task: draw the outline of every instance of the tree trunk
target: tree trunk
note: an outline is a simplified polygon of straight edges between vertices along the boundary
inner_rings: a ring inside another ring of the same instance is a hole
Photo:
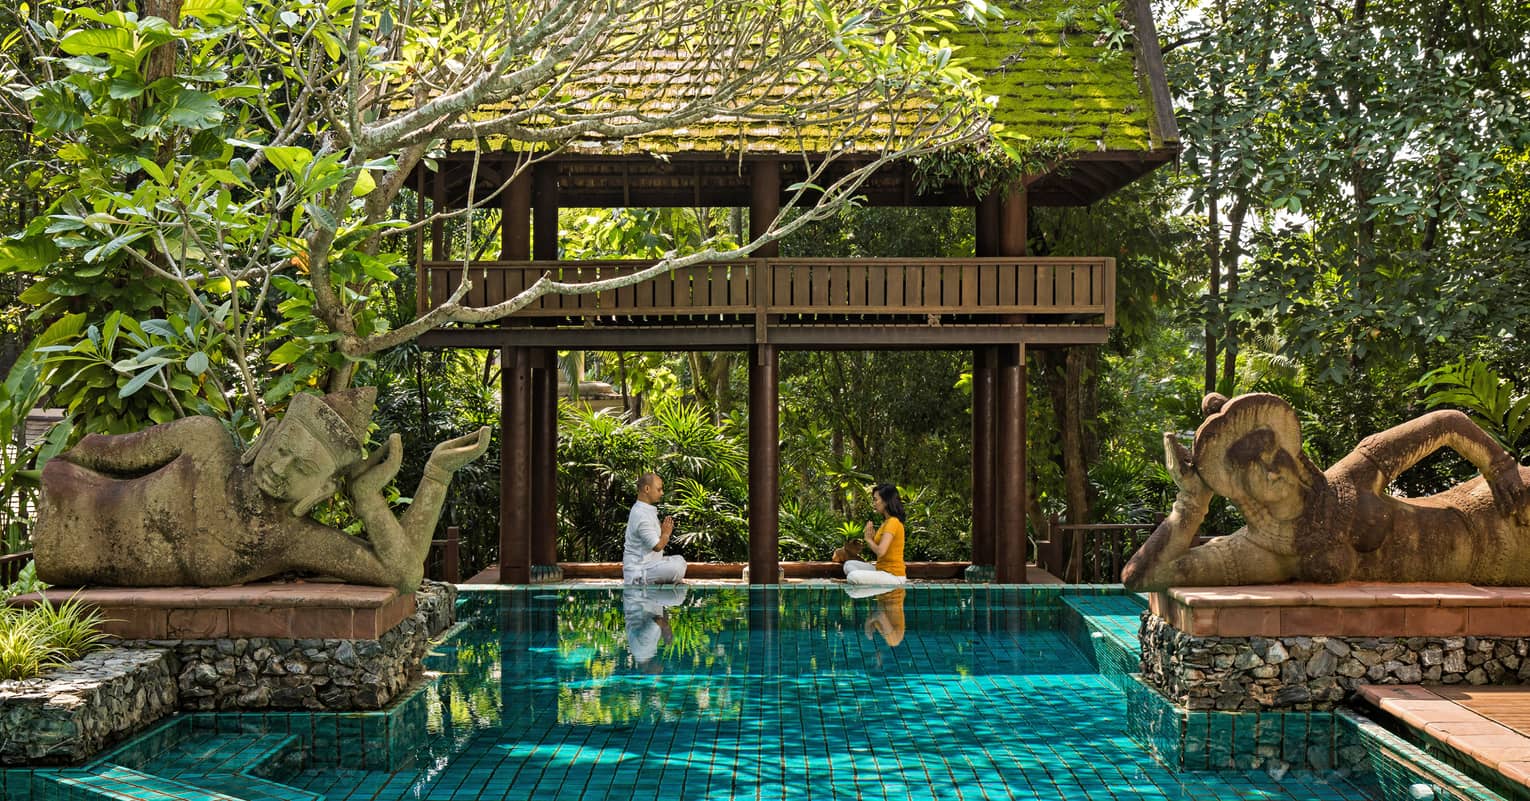
[[[1089,523],[1089,500],[1084,423],[1085,368],[1086,356],[1082,347],[1067,348],[1064,367],[1063,396],[1064,401],[1061,418],[1065,495],[1067,502],[1067,521],[1073,525]],[[1075,535],[1068,568],[1070,582],[1080,582],[1083,559],[1083,537]]]

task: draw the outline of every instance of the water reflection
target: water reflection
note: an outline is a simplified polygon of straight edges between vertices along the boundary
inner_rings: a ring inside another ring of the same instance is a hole
[[[686,587],[677,585],[623,588],[622,605],[628,650],[637,665],[650,673],[663,673],[663,661],[656,659],[661,641],[665,645],[673,644],[674,636],[668,615],[668,609],[683,602],[686,596]]]
[[[468,627],[440,648],[432,668],[446,674],[438,688],[437,729],[498,727],[511,730],[558,725],[595,726],[683,720],[739,720],[771,712],[778,701],[814,695],[820,681],[831,687],[876,674],[878,681],[1034,673],[1090,672],[1092,667],[1060,639],[1054,612],[1024,607],[997,592],[837,585],[802,588],[755,587],[739,588],[658,587],[468,593],[458,613]]]

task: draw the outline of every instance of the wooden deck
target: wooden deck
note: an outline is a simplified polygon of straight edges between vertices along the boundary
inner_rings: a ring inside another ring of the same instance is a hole
[[[1530,789],[1530,687],[1508,686],[1471,686],[1367,685],[1359,688],[1363,699],[1425,737],[1466,759],[1476,761],[1486,769],[1497,773],[1504,782]]]
[[[580,329],[579,339],[600,340],[599,331],[648,329],[659,344],[714,344],[720,347],[743,347],[768,341],[788,345],[815,345],[843,336],[849,345],[875,345],[891,334],[886,346],[965,344],[1020,341],[1078,343],[1102,341],[1115,317],[1115,261],[1111,258],[992,258],[960,259],[753,259],[680,268],[626,288],[575,295],[545,295],[492,327],[516,329],[561,343],[569,336],[548,334],[547,329]],[[476,307],[497,304],[529,288],[543,276],[565,283],[583,283],[627,276],[653,265],[647,261],[486,261],[473,263],[424,261],[419,272],[416,301],[422,311],[448,297],[467,277],[471,284],[463,302]]]

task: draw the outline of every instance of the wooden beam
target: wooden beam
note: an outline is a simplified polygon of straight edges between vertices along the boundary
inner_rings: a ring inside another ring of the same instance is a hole
[[[499,567],[501,583],[524,584],[530,582],[530,440],[530,354],[528,348],[511,346],[503,349],[501,355],[501,452],[500,476],[501,500]]]
[[[749,372],[749,524],[750,584],[774,584],[779,582],[779,420],[778,352],[774,345],[765,344],[754,347]]]
[[[780,211],[781,164],[776,161],[755,161],[751,166],[750,239],[764,235]],[[770,243],[756,250],[752,256],[756,258],[773,258],[779,256],[779,243]]]
[[[539,261],[550,261],[559,259],[559,224],[558,220],[561,198],[558,180],[558,167],[556,163],[544,162],[534,166],[533,246],[535,259]]]
[[[996,524],[995,538],[996,580],[1001,583],[1023,583],[1027,580],[1025,567],[1027,546],[1026,525],[1025,382],[1023,345],[1000,346],[997,375],[997,427],[995,492]]]
[[[530,176],[523,172],[501,193],[501,246],[500,259],[507,261],[524,261],[531,259],[531,243],[530,216],[532,201],[532,181]],[[506,166],[507,171],[514,171],[514,156],[509,156],[511,163]]]
[[[1023,341],[1035,346],[1098,344],[1108,341],[1109,329],[1102,325],[887,326],[824,326],[802,327],[772,325],[767,328],[766,341],[790,350],[872,350],[897,349],[968,350],[975,346]],[[438,329],[424,333],[419,341],[423,348],[496,348],[511,345],[577,350],[745,350],[756,344],[755,328],[747,323],[702,326],[556,327]]]
[[[996,500],[994,494],[995,460],[995,416],[997,355],[994,346],[983,346],[973,350],[972,468],[972,564],[991,566],[995,564],[995,524]]]
[[[997,194],[991,193],[981,199],[975,209],[976,241],[975,255],[979,257],[993,257],[999,255],[1000,226],[1000,202]]]
[[[1012,189],[1000,199],[999,222],[998,256],[1027,256],[1028,206],[1028,198],[1024,189]]]
[[[530,448],[531,468],[530,563],[537,567],[557,567],[557,472],[558,374],[557,351],[551,348],[533,349],[531,381],[531,437]]]

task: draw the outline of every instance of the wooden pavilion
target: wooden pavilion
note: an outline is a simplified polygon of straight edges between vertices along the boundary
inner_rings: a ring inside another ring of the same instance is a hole
[[[969,206],[976,208],[976,254],[964,259],[787,259],[770,243],[746,260],[691,266],[621,290],[571,296],[549,295],[493,326],[437,328],[422,339],[424,346],[502,349],[502,410],[500,582],[527,583],[556,563],[557,350],[743,350],[749,352],[750,577],[753,583],[778,583],[778,353],[783,349],[959,349],[973,352],[973,563],[995,566],[998,582],[1025,581],[1026,545],[1024,504],[1006,500],[1026,497],[1025,361],[1027,349],[1104,342],[1115,317],[1114,258],[1036,258],[1026,255],[1029,207],[1089,205],[1175,157],[1178,139],[1148,0],[1127,0],[1122,23],[1131,34],[1126,50],[1113,53],[1107,39],[1048,9],[1060,0],[1026,0],[1029,24],[973,37],[962,54],[1000,99],[994,118],[1037,138],[1066,144],[1064,157],[1001,195],[976,196],[959,184],[919,189],[907,165],[880,170],[863,188],[866,204]],[[443,225],[435,225],[428,254],[419,252],[417,298],[421,311],[449,296],[467,273],[472,280],[468,303],[487,306],[513,296],[547,273],[567,283],[629,274],[649,263],[559,261],[558,211],[564,207],[748,207],[752,237],[763,233],[812,158],[775,140],[776,132],[757,122],[725,137],[705,133],[617,143],[575,143],[516,179],[499,198],[504,217],[496,261],[449,260]],[[457,152],[414,176],[419,191],[439,209],[461,208],[477,186],[498,187],[514,170],[516,155]]]

